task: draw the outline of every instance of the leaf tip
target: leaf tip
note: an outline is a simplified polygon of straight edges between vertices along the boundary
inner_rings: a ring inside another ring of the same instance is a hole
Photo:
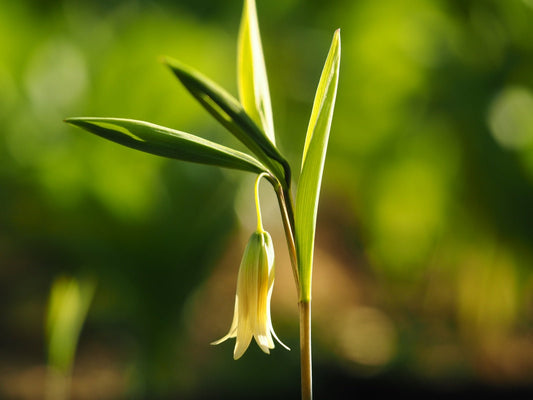
[[[159,59],[160,62],[168,67],[172,69],[173,63],[174,65],[174,61],[171,57],[167,56],[161,56]]]
[[[66,118],[62,121],[73,126],[80,127],[85,129],[87,128],[84,127],[93,125],[95,123],[94,121],[99,119],[100,118],[92,117],[68,117],[70,118]]]
[[[341,29],[339,28],[337,28],[334,33],[334,41],[338,43],[340,43],[340,33]]]
[[[184,83],[183,80],[189,73],[188,74],[188,69],[189,69],[186,65],[179,61],[175,59],[168,56],[164,56],[162,59],[163,63],[175,74],[178,79]]]
[[[77,120],[78,122],[79,118],[73,117],[63,118],[63,122],[72,125],[77,125]]]

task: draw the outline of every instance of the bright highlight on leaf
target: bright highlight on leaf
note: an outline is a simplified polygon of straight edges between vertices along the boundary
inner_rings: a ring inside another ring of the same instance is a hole
[[[245,0],[239,35],[238,46],[238,73],[239,95],[242,104],[245,110],[251,117],[263,130],[271,141],[275,144],[275,138],[271,104],[269,89],[261,41],[257,17],[255,0]]]
[[[68,123],[83,128],[92,133],[125,146],[160,156],[198,163],[207,164],[259,173],[264,172],[266,168],[254,158],[246,154],[193,135],[146,122],[126,119],[112,118],[70,118],[65,120]]]
[[[309,302],[310,298],[316,220],[320,190],[330,130],[337,90],[339,73],[341,48],[340,41],[340,30],[336,30],[324,67],[316,93],[308,128],[303,152],[301,174],[298,184],[296,202],[295,226],[298,255],[298,267],[300,279],[300,300]]]

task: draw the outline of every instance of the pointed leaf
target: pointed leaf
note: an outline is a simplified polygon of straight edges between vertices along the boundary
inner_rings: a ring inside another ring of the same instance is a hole
[[[198,163],[207,164],[259,173],[264,172],[266,168],[254,158],[246,154],[190,134],[145,122],[127,119],[111,118],[68,118],[65,122],[82,128],[97,135],[125,146],[160,156]]]
[[[242,104],[245,110],[259,127],[260,126],[274,144],[275,138],[271,105],[270,95],[257,17],[255,0],[245,0],[238,41],[238,73],[239,95]]]
[[[300,283],[300,300],[305,301],[310,300],[311,282],[316,221],[321,182],[333,113],[337,90],[339,72],[341,48],[340,43],[340,31],[336,30],[322,73],[316,94],[307,133],[303,154],[301,175],[298,183],[295,209],[295,225]]]
[[[240,103],[232,96],[219,86],[198,72],[176,60],[166,58],[165,62],[191,94],[196,98],[205,109],[209,112],[238,139],[252,151],[258,158],[280,181],[290,185],[290,169],[288,163],[275,146],[266,135],[247,114]]]

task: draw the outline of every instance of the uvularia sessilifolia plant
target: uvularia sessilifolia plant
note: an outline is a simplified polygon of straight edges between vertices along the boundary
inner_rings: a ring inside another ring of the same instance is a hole
[[[104,138],[141,151],[169,158],[241,170],[257,174],[255,193],[258,223],[256,231],[252,234],[246,247],[238,273],[234,317],[228,334],[213,344],[235,337],[234,359],[241,358],[253,338],[266,354],[274,347],[273,337],[286,348],[273,331],[270,313],[270,302],[274,281],[274,250],[270,235],[263,228],[257,188],[262,177],[269,181],[277,196],[294,276],[298,290],[299,309],[302,399],[312,399],[311,344],[311,289],[313,257],[318,201],[338,82],[341,49],[339,30],[335,31],[316,92],[303,150],[301,167],[293,169],[276,144],[269,90],[254,0],[245,0],[238,40],[238,77],[239,99],[235,98],[221,87],[192,68],[172,58],[165,58],[164,62],[197,101],[251,152],[245,153],[207,140],[195,135],[137,120],[93,117],[69,118],[65,121]],[[291,184],[294,171],[298,174],[297,185]]]

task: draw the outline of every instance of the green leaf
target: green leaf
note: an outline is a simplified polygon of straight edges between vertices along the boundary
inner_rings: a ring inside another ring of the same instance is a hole
[[[82,128],[97,135],[125,146],[160,156],[187,161],[243,170],[258,173],[264,172],[266,167],[249,155],[190,134],[145,122],[127,119],[111,118],[67,118],[65,122]]]
[[[288,163],[268,137],[254,122],[248,115],[240,103],[232,96],[219,86],[198,72],[176,60],[165,58],[166,63],[190,93],[199,101],[202,106],[257,156],[260,161],[282,182],[290,186],[290,168]]]
[[[310,119],[303,153],[301,175],[298,183],[295,209],[295,225],[299,275],[300,279],[300,301],[309,301],[311,296],[311,284],[316,221],[320,190],[330,130],[337,90],[339,73],[341,49],[340,42],[340,30],[336,30],[332,43],[324,66],[316,94]]]
[[[53,283],[50,293],[46,317],[46,330],[48,357],[48,362],[49,366],[64,374],[69,374],[74,360],[76,349],[80,334],[92,301],[96,287],[96,282],[89,278],[81,279],[62,277],[58,277]]]
[[[238,74],[239,94],[240,100],[245,110],[259,127],[260,126],[272,142],[275,143],[275,138],[270,95],[257,17],[255,0],[245,0],[238,41]]]

